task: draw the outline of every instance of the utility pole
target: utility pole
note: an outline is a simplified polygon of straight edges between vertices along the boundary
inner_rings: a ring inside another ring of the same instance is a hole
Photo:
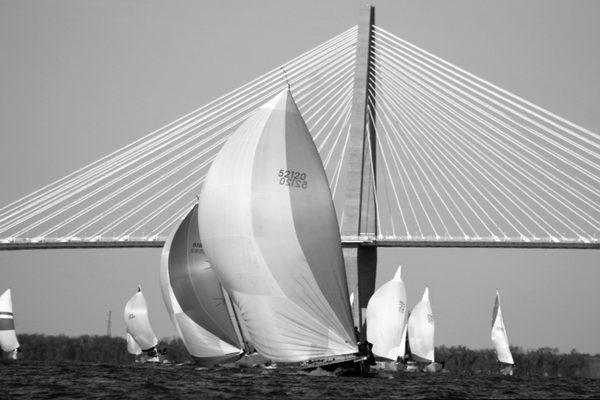
[[[110,309],[108,312],[107,321],[107,331],[106,335],[110,337],[111,335],[111,317],[112,313]]]

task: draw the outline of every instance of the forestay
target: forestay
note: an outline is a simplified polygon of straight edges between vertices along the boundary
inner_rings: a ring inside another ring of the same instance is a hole
[[[295,362],[331,355],[349,354],[357,352],[352,320],[338,224],[326,176],[317,150],[290,92],[286,90],[261,107],[232,134],[215,159],[204,183],[199,206],[200,231],[203,247],[221,282],[238,307],[253,344],[260,353],[274,361]]]
[[[408,320],[408,335],[412,357],[415,361],[426,362],[434,362],[434,320],[431,307],[428,288],[426,288],[421,300],[413,309]]]
[[[509,346],[508,338],[503,319],[501,310],[499,293],[497,290],[496,294],[494,307],[493,311],[492,322],[491,339],[495,349],[497,356],[499,362],[510,364],[514,364],[513,358]]]
[[[168,238],[163,249],[161,261],[160,281],[163,298],[170,317],[191,356],[199,364],[208,366],[242,354],[243,345],[232,309],[228,308],[228,299],[221,286],[201,247],[198,226],[198,207],[195,205]]]
[[[15,333],[13,311],[11,293],[11,289],[7,289],[0,297],[0,346],[3,351],[7,352],[11,352],[19,348],[20,346]]]
[[[143,351],[147,351],[155,347],[158,343],[157,338],[153,331],[149,320],[148,313],[147,304],[140,287],[138,287],[138,292],[126,303],[124,311],[124,318],[127,331],[135,340]]]
[[[367,314],[367,340],[373,344],[372,350],[375,356],[384,358],[395,361],[399,356],[403,356],[405,351],[405,341],[402,335],[405,324],[406,302],[406,290],[405,285],[401,277],[401,266],[399,266],[396,273],[392,279],[384,284],[373,294],[368,303],[366,314]]]

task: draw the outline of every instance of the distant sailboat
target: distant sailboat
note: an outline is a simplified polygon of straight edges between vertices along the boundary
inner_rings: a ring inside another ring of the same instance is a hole
[[[404,356],[405,350],[405,340],[402,336],[405,326],[406,300],[406,289],[401,277],[401,267],[398,267],[393,279],[385,283],[373,294],[368,303],[366,314],[367,316],[367,340],[373,344],[372,351],[376,358],[385,361],[395,361],[400,357]]]
[[[503,319],[501,310],[499,293],[497,290],[496,294],[493,312],[492,321],[491,339],[497,355],[497,359],[499,363],[508,364],[500,371],[504,374],[512,375],[514,362],[509,346],[508,338]]]
[[[206,367],[240,358],[243,354],[244,345],[240,330],[228,295],[223,290],[201,247],[198,226],[198,207],[196,204],[169,237],[165,243],[162,254],[160,276],[161,287],[164,301],[171,319],[190,354],[197,364]]]
[[[433,364],[434,360],[434,332],[435,326],[429,296],[429,291],[427,287],[421,300],[413,309],[408,319],[408,336],[412,360],[421,363]]]
[[[124,311],[124,317],[127,333],[129,333],[137,343],[144,354],[145,361],[154,362],[158,362],[159,360],[156,348],[158,340],[152,329],[148,316],[147,303],[139,286],[137,293],[126,303]]]
[[[277,362],[303,362],[316,359],[334,362],[357,359],[357,344],[355,339],[338,224],[325,172],[317,150],[290,92],[286,90],[261,107],[231,135],[213,162],[203,187],[199,205],[199,226],[203,247],[221,282],[236,304],[253,344],[261,354]]]
[[[16,360],[18,351],[20,347],[18,340],[15,333],[13,311],[11,294],[11,290],[7,289],[0,297],[0,346],[2,351],[6,353],[6,357],[10,360]]]

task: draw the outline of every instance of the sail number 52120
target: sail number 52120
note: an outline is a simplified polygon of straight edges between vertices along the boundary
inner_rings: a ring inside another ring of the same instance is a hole
[[[302,172],[297,171],[287,170],[280,169],[278,174],[279,180],[280,185],[286,186],[303,189],[307,189],[307,174]]]

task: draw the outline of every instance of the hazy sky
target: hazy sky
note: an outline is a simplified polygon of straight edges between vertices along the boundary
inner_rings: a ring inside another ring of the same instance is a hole
[[[311,1],[212,1],[0,0],[0,207],[120,147],[264,73],[356,24],[359,8],[366,2],[349,0]],[[600,24],[600,1],[374,1],[377,25],[473,73],[593,131],[600,132]],[[528,348],[548,346],[600,354],[600,290],[600,250],[388,249],[380,251],[377,285],[391,278],[397,264],[402,264],[411,308],[420,298],[425,285],[429,285],[436,324],[436,344],[490,347],[490,324],[495,288],[501,289],[503,312],[511,343]],[[124,335],[123,306],[141,282],[149,305],[151,320],[159,337],[175,334],[163,305],[158,282],[160,249],[0,251],[0,291],[12,287],[17,332],[78,335],[105,333],[107,310],[113,310],[113,335]]]

